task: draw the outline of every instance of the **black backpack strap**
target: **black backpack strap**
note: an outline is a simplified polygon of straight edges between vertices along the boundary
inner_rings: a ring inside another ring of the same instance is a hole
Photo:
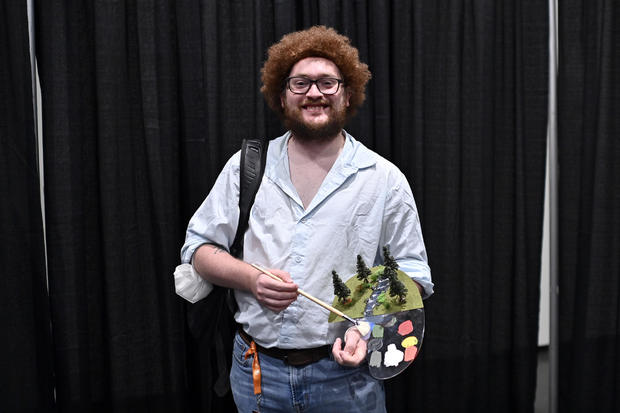
[[[266,161],[266,155],[269,141],[263,139],[244,139],[242,143],[240,165],[239,220],[236,235],[230,250],[231,255],[241,259],[243,255],[243,245],[244,235],[248,225],[250,210],[254,202],[256,194],[260,185],[262,178]]]
[[[204,400],[205,407],[213,405],[212,395],[219,397],[224,397],[234,406],[230,392],[229,376],[232,350],[233,338],[237,328],[234,318],[236,304],[231,289],[215,286],[208,297],[188,306],[188,323],[195,342],[193,350],[199,363],[197,368],[191,367],[198,384],[196,390]],[[249,214],[261,181],[266,161],[266,156],[268,141],[263,139],[247,139],[242,142],[240,172],[240,185],[239,206],[240,212],[237,231],[230,252],[234,257],[242,258],[243,250],[243,238],[248,225]],[[202,392],[206,388],[214,391]],[[208,407],[205,411],[213,411]]]

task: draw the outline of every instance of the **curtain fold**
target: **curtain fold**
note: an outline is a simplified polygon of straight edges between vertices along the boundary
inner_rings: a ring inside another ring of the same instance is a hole
[[[620,250],[620,140],[620,122],[617,115],[620,107],[620,9],[614,1],[591,1],[569,0],[559,3],[559,29],[560,59],[558,87],[559,229],[560,233],[559,254],[559,329],[560,343],[559,366],[559,410],[563,412],[602,411],[620,411],[620,398],[618,394],[620,383]]]
[[[165,1],[153,2],[37,2],[38,25],[37,40],[43,98],[44,140],[50,292],[54,329],[58,408],[62,411],[181,411],[185,403],[183,321],[180,302],[174,294],[171,274],[178,260],[179,228],[183,225],[179,220],[179,106],[175,10]]]
[[[49,308],[46,282],[45,255],[36,140],[34,125],[28,21],[26,2],[1,2],[0,9],[0,197],[0,299],[3,309],[0,319],[0,328],[3,332],[0,348],[0,411],[44,412],[53,407],[53,378]]]
[[[392,24],[392,60],[405,59],[398,72],[392,71],[391,98],[382,105],[391,104],[391,159],[405,170],[412,181],[414,194],[418,202],[434,280],[437,284],[436,293],[427,303],[427,335],[418,365],[388,385],[393,405],[403,405],[411,396],[405,389],[416,388],[416,404],[426,411],[532,411],[535,392],[540,267],[546,135],[548,15],[545,2],[498,3],[448,2],[417,2],[414,6],[394,7],[389,18],[402,24]],[[390,140],[390,135],[379,135],[381,140]]]
[[[187,222],[210,188],[220,170],[244,137],[265,136],[272,138],[283,132],[278,118],[268,110],[260,93],[260,70],[268,47],[287,32],[323,23],[348,35],[373,73],[365,104],[347,128],[354,136],[394,162],[407,175],[417,200],[437,293],[426,302],[427,332],[421,356],[404,374],[387,382],[388,411],[532,411],[534,400],[546,131],[548,3],[535,0],[517,3],[437,1],[255,1],[127,2],[37,2],[37,43],[43,93],[49,269],[58,405],[59,411],[229,411],[231,402],[214,399],[195,364],[196,352],[185,330],[184,305],[175,295],[172,277]]]

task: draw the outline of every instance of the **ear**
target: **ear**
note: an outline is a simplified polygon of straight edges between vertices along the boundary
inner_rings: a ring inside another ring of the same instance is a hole
[[[282,109],[286,108],[285,107],[286,100],[286,96],[285,92],[284,92],[280,94],[280,101]]]
[[[346,92],[345,101],[346,107],[349,107],[350,105],[350,99],[352,95],[352,93],[351,91],[347,89]]]

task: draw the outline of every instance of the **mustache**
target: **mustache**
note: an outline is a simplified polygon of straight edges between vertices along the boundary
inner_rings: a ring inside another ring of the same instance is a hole
[[[301,106],[315,105],[319,105],[330,106],[330,102],[325,99],[321,98],[318,98],[314,100],[310,99],[307,99],[303,101],[302,100]]]

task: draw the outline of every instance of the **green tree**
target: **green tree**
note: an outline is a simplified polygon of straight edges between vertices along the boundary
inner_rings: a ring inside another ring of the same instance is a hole
[[[405,303],[407,295],[408,290],[405,286],[404,283],[397,278],[395,278],[390,280],[390,284],[389,293],[391,297],[398,297],[399,304]]]
[[[384,262],[384,266],[394,269],[396,271],[399,267],[399,266],[395,259],[390,253],[389,245],[388,247],[387,245],[383,247]]]
[[[386,278],[390,280],[390,284],[392,281],[397,279],[397,271],[399,267],[394,257],[390,255],[390,251],[387,245],[383,247],[384,261],[384,265],[383,278]]]
[[[371,275],[371,271],[363,260],[361,256],[358,253],[357,258],[357,279],[361,281],[366,284],[370,283],[369,282],[369,278]]]
[[[341,303],[344,303],[350,295],[350,290],[341,279],[335,270],[332,272],[332,276],[334,289],[334,293],[338,298]]]

